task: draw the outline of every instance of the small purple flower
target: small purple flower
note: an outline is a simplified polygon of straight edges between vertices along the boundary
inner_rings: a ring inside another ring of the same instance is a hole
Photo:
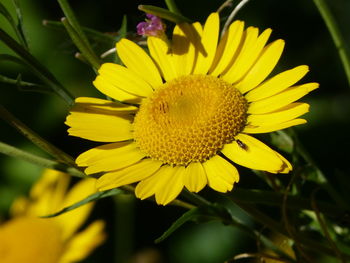
[[[145,22],[140,22],[137,26],[137,32],[139,35],[146,36],[158,36],[164,33],[165,29],[165,26],[160,18],[151,14],[146,14],[147,18]]]

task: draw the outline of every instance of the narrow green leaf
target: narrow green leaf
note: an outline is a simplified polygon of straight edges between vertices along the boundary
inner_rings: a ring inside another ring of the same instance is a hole
[[[66,207],[59,211],[50,215],[42,216],[42,218],[49,218],[57,216],[75,209],[90,202],[96,201],[103,198],[120,194],[124,193],[124,191],[120,189],[116,188],[117,189],[113,189],[95,193],[76,203],[70,206]]]
[[[192,209],[185,213],[172,224],[169,229],[164,232],[161,237],[160,237],[155,240],[155,244],[161,242],[171,235],[175,231],[185,223],[189,221],[202,222],[206,222],[216,220],[221,221],[225,224],[232,224],[232,218],[230,214],[226,208],[220,205],[216,204],[210,204],[212,205],[197,207]]]
[[[64,14],[67,19],[69,24],[72,28],[74,32],[75,38],[79,39],[79,42],[82,42],[85,48],[87,49],[83,51],[87,53],[85,54],[83,53],[84,57],[88,56],[91,57],[89,58],[95,61],[95,64],[98,59],[97,55],[94,52],[89,42],[80,25],[74,13],[67,0],[58,0],[58,2]],[[66,30],[67,28],[65,24]]]
[[[122,38],[126,37],[127,33],[127,16],[125,15],[124,14],[121,26],[118,32],[119,32],[120,38]]]
[[[194,208],[186,212],[171,225],[160,237],[155,240],[155,243],[159,243],[163,241],[170,236],[170,235],[184,224],[189,221],[193,220],[199,215],[200,211],[200,209],[198,208]]]
[[[28,42],[25,35],[22,12],[20,6],[19,1],[17,0],[12,0],[13,3],[15,7],[18,23],[16,27],[16,29],[20,41],[28,50]]]
[[[20,58],[16,57],[12,55],[6,54],[0,54],[0,60],[3,61],[9,61],[25,67],[27,66],[27,63],[23,60]]]
[[[10,36],[6,32],[0,28],[0,40],[6,44],[10,48],[18,55],[22,58],[28,68],[40,78],[44,82],[59,96],[71,107],[74,103],[74,97],[63,87],[49,70],[45,67],[33,56]]]
[[[79,177],[83,178],[88,176],[83,173],[83,172],[74,167],[71,167],[57,161],[52,160],[35,155],[22,150],[15,147],[2,142],[0,142],[0,152],[9,156],[21,159],[42,167],[49,168],[61,171],[69,174],[73,176]]]
[[[166,9],[150,5],[140,5],[139,4],[138,9],[146,13],[152,14],[159,17],[164,19],[178,24],[184,22],[186,22],[191,23],[192,21],[186,17],[183,16],[179,14],[174,13]]]
[[[176,5],[174,0],[165,0],[165,2],[167,6],[170,11],[176,14],[180,14],[180,12]]]
[[[65,27],[74,44],[75,44],[80,51],[81,53],[84,57],[91,65],[95,70],[99,69],[100,65],[100,62],[96,55],[90,51],[85,41],[83,41],[79,34],[75,30],[66,18],[62,18],[61,21]]]
[[[21,32],[17,26],[15,21],[4,5],[1,2],[0,5],[0,14],[2,14],[9,23],[10,25],[13,29],[17,36],[19,41],[27,48],[27,44],[25,40],[23,38]]]
[[[337,50],[342,63],[348,82],[350,88],[350,58],[349,47],[348,47],[340,30],[338,24],[327,3],[325,0],[313,0],[330,33]]]

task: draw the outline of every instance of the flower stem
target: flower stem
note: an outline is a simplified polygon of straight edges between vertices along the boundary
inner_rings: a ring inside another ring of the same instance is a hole
[[[1,118],[14,127],[23,135],[39,147],[49,154],[54,157],[59,161],[65,163],[70,166],[74,167],[75,165],[74,159],[70,156],[47,141],[40,136],[14,116],[1,105],[0,106],[0,118]]]
[[[330,33],[334,43],[338,51],[344,70],[346,74],[349,85],[350,87],[350,57],[349,52],[346,47],[344,39],[339,29],[338,25],[333,16],[325,0],[314,0],[314,2],[324,21]]]
[[[0,142],[0,153],[2,153],[12,157],[20,158],[21,159],[40,166],[57,170],[67,173],[73,176],[80,177],[82,178],[87,177],[83,172],[74,167],[71,167],[65,164],[52,160],[41,157],[24,151],[10,145]]]

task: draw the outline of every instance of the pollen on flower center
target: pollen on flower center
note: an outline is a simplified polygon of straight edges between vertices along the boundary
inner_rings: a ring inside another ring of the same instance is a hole
[[[148,98],[143,101],[133,123],[134,133],[134,138],[139,148],[151,158],[173,165],[186,165],[192,162],[203,162],[216,154],[225,144],[233,141],[235,136],[244,128],[246,121],[247,102],[241,93],[231,84],[212,76],[196,75],[190,75],[177,78],[164,84],[159,88]]]

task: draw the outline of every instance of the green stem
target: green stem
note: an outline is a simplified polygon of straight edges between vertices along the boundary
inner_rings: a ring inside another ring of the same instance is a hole
[[[99,60],[93,52],[91,52],[89,48],[77,32],[66,18],[62,18],[61,21],[65,27],[69,35],[74,43],[80,51],[84,57],[91,65],[95,70],[99,69],[100,65],[100,61]]]
[[[168,7],[169,11],[170,11],[176,14],[181,14],[174,1],[175,0],[165,0],[166,6]]]
[[[69,174],[73,176],[80,177],[82,178],[87,177],[84,173],[76,168],[68,166],[64,164],[57,161],[52,160],[37,156],[33,154],[24,151],[10,145],[0,142],[0,153],[6,154],[6,155],[24,160],[34,164],[37,165],[44,167],[61,171]]]
[[[350,87],[350,58],[344,39],[334,18],[325,0],[314,0],[314,2],[320,13],[331,35],[339,54],[344,70],[346,74],[349,85]]]
[[[5,31],[0,28],[0,40],[3,42],[18,55],[19,55],[32,71],[44,82],[71,107],[74,103],[74,98],[57,80],[52,73],[48,71],[46,67],[45,67],[33,56],[24,48],[19,44],[9,35]]]
[[[35,88],[42,89],[44,92],[45,88],[42,85],[34,83],[32,83],[20,80],[21,79],[15,79],[9,78],[5,76],[0,75],[0,82],[9,84],[14,85],[16,85],[20,87],[27,88],[25,87],[31,88]]]
[[[94,30],[90,28],[85,27],[81,27],[83,31],[88,37],[88,38],[93,39],[97,41],[109,44],[113,43],[116,41],[114,36]],[[57,21],[43,20],[43,25],[53,29],[60,30],[65,30],[65,28],[62,22]]]
[[[210,206],[211,204],[211,203],[199,195],[195,193],[191,192],[186,189],[184,189],[181,193],[181,195],[185,197],[187,199],[192,203],[196,205],[197,206]]]
[[[74,159],[70,156],[53,145],[44,139],[32,130],[18,119],[14,116],[1,105],[0,106],[0,117],[15,128],[23,135],[39,147],[58,160],[58,161],[63,162],[70,166],[74,167],[75,165]]]

